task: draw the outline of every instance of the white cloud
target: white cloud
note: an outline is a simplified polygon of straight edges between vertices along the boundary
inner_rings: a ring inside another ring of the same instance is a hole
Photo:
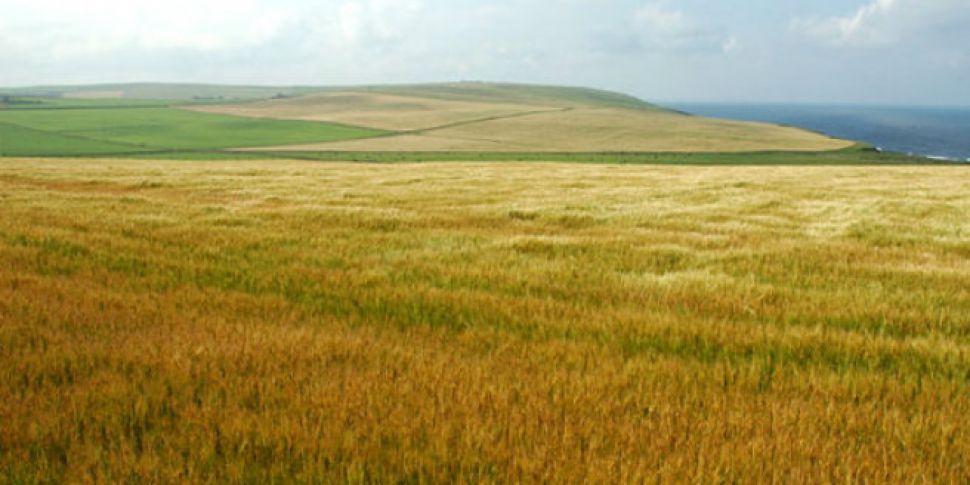
[[[970,74],[970,0],[827,0],[823,2],[657,0],[216,0],[0,0],[0,85],[151,81],[325,85],[474,79],[579,84],[629,91],[652,99],[697,97],[745,99],[775,98],[898,99],[903,92],[914,98],[970,101],[966,87]],[[806,6],[837,9],[792,22],[792,32],[778,18]],[[816,44],[842,46],[821,54]],[[866,49],[863,55],[851,46],[891,46]]]
[[[57,0],[34,0],[13,5],[13,14],[31,20],[34,35],[28,36],[41,48],[46,48],[56,55],[95,54],[130,46],[149,48],[190,48],[206,50],[256,45],[275,35],[289,19],[289,12],[268,8],[265,3],[257,0],[210,0],[203,2],[188,0],[167,0],[163,3],[146,1],[90,0],[83,2],[64,2]],[[97,12],[98,19],[92,12]]]
[[[792,21],[792,29],[818,38],[828,43],[836,45],[877,45],[889,43],[893,40],[891,33],[885,29],[883,24],[886,17],[890,15],[897,5],[897,0],[872,0],[871,2],[860,7],[852,15],[823,18],[798,18]]]
[[[660,3],[646,4],[636,12],[634,17],[636,25],[640,28],[640,32],[643,37],[658,45],[677,45],[685,42],[695,35],[697,29],[693,21],[682,12],[677,10],[670,10],[664,5]]]
[[[341,43],[348,45],[357,45],[373,42],[384,43],[399,37],[413,15],[422,8],[422,3],[416,0],[368,0],[364,1],[356,0],[342,3],[339,8],[339,13],[336,19],[337,29]],[[319,16],[325,19],[329,18],[328,11],[320,11]]]
[[[966,0],[871,0],[844,16],[794,18],[790,26],[791,30],[833,46],[862,47],[874,47],[891,45],[906,41],[917,41],[928,36],[935,36],[948,29],[966,29],[966,24],[970,19],[970,3]]]
[[[737,37],[732,35],[726,40],[722,44],[722,50],[724,54],[729,55],[738,51],[743,47]]]
[[[680,10],[670,7],[668,2],[662,0],[641,6],[634,14],[634,26],[642,45],[648,48],[665,50],[694,50],[711,51],[718,50],[727,53],[736,49],[739,45],[737,39],[732,36],[726,38],[711,27],[702,25],[691,16]]]
[[[150,0],[87,0],[80,2],[57,0],[33,0],[29,2],[0,0],[3,18],[0,22],[0,45],[9,44],[59,57],[98,55],[132,48],[151,49],[181,49],[207,51],[251,48],[264,45],[299,28],[313,35],[318,43],[323,38],[336,48],[391,40],[399,34],[408,14],[422,7],[419,0],[347,0],[339,2],[248,0],[166,0],[162,2]],[[10,19],[21,19],[18,24]]]

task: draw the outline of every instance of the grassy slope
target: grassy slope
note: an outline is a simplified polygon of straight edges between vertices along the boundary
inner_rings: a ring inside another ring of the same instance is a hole
[[[144,123],[143,116],[128,117],[131,112],[99,113],[95,109],[144,108],[185,105],[185,101],[140,99],[81,99],[35,98],[0,109],[0,153],[17,156],[134,156],[143,151],[150,158],[175,159],[250,159],[259,158],[373,161],[383,162],[436,160],[557,161],[597,162],[601,163],[802,164],[914,163],[922,159],[845,150],[814,154],[780,153],[776,150],[769,154],[745,153],[753,147],[733,147],[734,153],[643,153],[628,146],[625,150],[601,150],[596,146],[574,146],[571,153],[555,153],[556,146],[573,142],[573,133],[564,140],[549,139],[547,144],[524,143],[495,152],[489,144],[470,151],[435,147],[432,152],[420,143],[403,151],[374,151],[372,144],[387,143],[379,138],[365,143],[344,147],[340,154],[332,153],[337,144],[317,145],[289,147],[287,152],[278,151],[278,142],[286,138],[303,140],[301,132],[317,140],[370,134],[338,127],[336,131],[316,125],[308,132],[309,125],[281,125],[265,119],[266,125],[224,118],[245,127],[246,133],[225,129],[232,124],[196,123],[202,119],[167,113],[163,118]],[[625,95],[588,89],[473,83],[439,85],[395,86],[352,88],[356,92],[380,98],[419,100],[416,111],[393,110],[394,129],[408,129],[407,124],[423,118],[434,127],[440,122],[466,135],[475,128],[462,120],[508,116],[520,109],[535,110],[557,109],[566,106],[621,107],[624,113],[639,112],[652,116],[674,116],[669,112]],[[225,86],[169,85],[103,85],[82,88],[90,91],[145,88],[144,95],[175,98],[215,92]],[[312,101],[322,97],[343,96],[344,88],[332,88],[323,94],[283,100],[245,103],[219,109],[283,105],[298,110],[284,115],[314,119]],[[253,155],[222,152],[223,148],[242,145],[269,145],[267,152]],[[364,111],[359,100],[353,100],[341,110],[366,117],[384,107],[370,106]],[[274,88],[255,88],[247,94],[239,87],[238,96],[268,96],[280,91]],[[65,113],[11,113],[17,109],[44,110],[64,109]],[[512,132],[528,134],[544,127],[518,127]],[[30,129],[5,123],[11,120],[26,120]],[[710,144],[715,138],[705,138],[706,150],[719,148]],[[67,124],[67,134],[49,130]],[[266,112],[251,112],[251,116],[265,116]],[[609,138],[611,130],[607,125],[603,133]],[[288,134],[282,139],[277,137],[282,131]],[[501,104],[502,100],[521,104]],[[680,121],[693,119],[677,116]],[[419,123],[418,130],[428,127]]]
[[[847,147],[848,143],[798,129],[765,124],[715,120],[689,116],[663,109],[626,95],[582,88],[476,83],[357,88],[311,97],[193,108],[213,112],[256,117],[314,119],[402,130],[398,135],[344,143],[274,147],[278,150],[313,151],[330,150],[353,151],[441,151],[496,152],[504,151],[569,152],[613,151],[618,152],[801,150],[829,150]],[[428,114],[441,114],[436,119]]]
[[[560,152],[740,152],[778,150],[826,151],[844,148],[852,144],[799,129],[767,124],[729,121],[695,117],[675,113],[593,108],[571,109],[500,118],[434,129],[412,134],[287,148],[300,151],[320,150],[375,151],[517,151]]]
[[[65,154],[82,155],[97,155],[107,153],[120,153],[134,151],[133,147],[126,145],[99,140],[61,134],[14,125],[0,121],[0,156],[51,155]]]
[[[278,162],[219,163],[0,160],[0,481],[345,481],[670,482],[912,482],[961,483],[970,478],[970,292],[970,187],[964,168],[640,167],[540,164],[477,164],[367,165]]]
[[[236,104],[198,105],[185,107],[190,110],[271,119],[291,119],[336,122],[398,131],[427,129],[455,123],[555,109],[549,106],[526,105],[513,102],[442,99],[360,91],[341,91],[330,93],[319,93],[302,97],[279,100],[269,100]]]
[[[10,155],[28,155],[87,154],[95,151],[90,147],[105,146],[101,153],[117,153],[160,150],[194,150],[346,139],[381,134],[376,130],[312,122],[262,120],[191,112],[166,108],[119,108],[115,109],[32,109],[0,111],[0,135],[3,154]],[[32,143],[16,142],[17,133],[32,129]],[[76,146],[65,143],[66,138],[77,140]]]

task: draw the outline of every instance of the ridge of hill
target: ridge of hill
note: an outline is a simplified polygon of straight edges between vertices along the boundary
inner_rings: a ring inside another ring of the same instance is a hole
[[[111,83],[84,85],[60,85],[0,88],[0,94],[87,99],[108,98],[145,99],[183,101],[202,99],[240,101],[253,101],[266,100],[275,97],[293,97],[324,93],[352,91],[458,101],[517,103],[545,105],[552,103],[559,105],[566,103],[638,109],[662,109],[657,106],[630,95],[594,88],[470,81],[441,83],[371,85],[359,86],[281,86],[235,85],[189,83]]]
[[[471,82],[456,83],[336,88],[302,96],[237,103],[221,103],[187,106],[190,110],[256,118],[328,122],[392,131],[382,136],[359,140],[261,148],[265,150],[307,151],[350,151],[587,152],[684,152],[825,151],[849,147],[853,143],[791,127],[697,117],[666,109],[625,94],[586,88]]]
[[[563,106],[584,105],[633,109],[658,110],[663,108],[630,95],[611,91],[583,87],[481,82],[458,82],[451,83],[375,86],[352,88],[359,91],[457,101],[492,102]]]

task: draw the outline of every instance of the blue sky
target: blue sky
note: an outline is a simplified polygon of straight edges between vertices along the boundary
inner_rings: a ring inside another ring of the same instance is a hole
[[[772,101],[970,105],[970,0],[494,0],[165,0],[72,0],[0,0],[0,86],[135,81],[172,81],[251,84],[305,84],[316,85],[427,82],[467,79],[581,85],[620,90],[654,101]]]

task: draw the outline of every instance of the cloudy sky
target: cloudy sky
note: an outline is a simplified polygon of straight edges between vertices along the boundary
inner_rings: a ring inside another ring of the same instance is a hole
[[[248,84],[318,85],[425,82],[463,79],[581,85],[620,90],[654,101],[784,101],[970,105],[970,0],[163,0],[0,0],[0,86],[143,81],[170,81]]]

